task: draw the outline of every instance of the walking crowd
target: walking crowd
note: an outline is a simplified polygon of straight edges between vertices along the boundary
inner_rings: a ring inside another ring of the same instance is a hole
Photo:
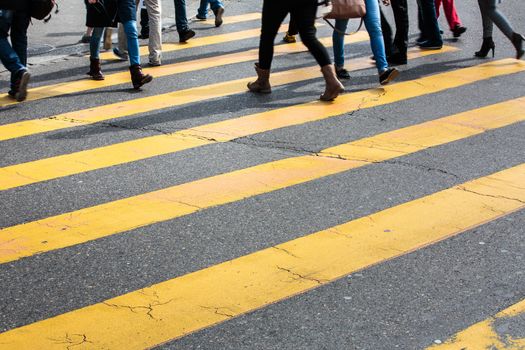
[[[274,42],[282,23],[289,13],[290,17],[289,29],[283,39],[286,44],[296,42],[295,36],[299,34],[302,41],[319,65],[326,83],[326,88],[320,99],[324,101],[334,100],[345,89],[339,79],[349,79],[350,75],[344,67],[344,41],[349,19],[336,19],[333,33],[333,65],[329,53],[316,36],[315,22],[319,11],[319,0],[264,0],[258,62],[255,66],[257,79],[247,85],[250,92],[257,93],[271,93],[270,74],[274,50]],[[120,59],[129,60],[129,68],[132,85],[136,89],[152,81],[153,77],[143,73],[140,58],[137,12],[140,8],[141,28],[140,38],[148,39],[149,58],[148,66],[160,66],[162,61],[162,47],[161,0],[96,0],[84,0],[86,8],[86,25],[88,29],[83,39],[90,44],[90,66],[88,74],[93,80],[104,80],[100,62],[100,47],[105,28],[119,28],[119,45],[112,50]],[[407,64],[409,21],[407,0],[363,0],[367,11],[363,18],[368,35],[381,86],[387,84],[398,76],[399,72],[394,66]],[[11,74],[9,96],[18,101],[26,100],[30,75],[27,66],[27,31],[32,15],[32,7],[36,0],[0,0],[0,59]],[[443,46],[442,32],[438,24],[439,12],[442,4],[450,30],[455,38],[459,38],[467,29],[462,23],[456,11],[454,0],[417,0],[420,36],[415,42],[422,50],[438,50]],[[525,37],[515,32],[508,20],[497,8],[497,0],[478,0],[483,26],[482,46],[474,55],[483,59],[491,52],[494,57],[493,25],[495,24],[511,42],[516,50],[515,58],[520,59],[524,54]],[[195,36],[195,32],[188,25],[185,0],[174,0],[176,26],[180,43],[186,42]],[[214,14],[216,27],[222,26],[225,9],[221,0],[202,0],[195,19],[206,20],[209,6]],[[392,8],[396,26],[395,36],[381,9],[380,2]]]

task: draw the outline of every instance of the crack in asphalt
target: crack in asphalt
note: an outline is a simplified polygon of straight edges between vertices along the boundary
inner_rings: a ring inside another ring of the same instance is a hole
[[[215,314],[231,318],[235,317],[235,315],[233,313],[231,314],[224,312],[219,311],[222,310],[228,310],[228,308],[226,307],[210,307],[199,305],[201,308],[209,310],[213,310]]]
[[[278,266],[276,266],[278,270],[284,271],[292,275],[293,276],[297,277],[297,278],[293,280],[299,280],[299,279],[307,281],[315,282],[320,285],[329,281],[325,280],[322,280],[313,278],[308,276],[304,276],[293,271],[289,269]]]
[[[497,199],[502,199],[514,201],[517,201],[518,203],[525,204],[525,201],[518,198],[509,197],[501,195],[493,195],[474,191],[469,189],[464,186],[457,186],[456,188],[460,190],[478,195]]]

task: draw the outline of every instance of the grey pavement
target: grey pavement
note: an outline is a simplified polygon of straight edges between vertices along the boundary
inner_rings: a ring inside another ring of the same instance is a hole
[[[36,255],[0,265],[0,332],[36,322],[195,271],[386,209],[525,162],[525,123],[521,122],[420,152],[287,188],[71,247]],[[352,349],[360,350],[423,349],[493,315],[525,298],[525,210],[521,210],[449,239],[358,272],[328,284],[163,345],[157,349]],[[518,73],[319,121],[62,178],[0,192],[0,229],[292,156],[315,153],[324,148],[523,96],[525,91],[525,73]],[[255,96],[244,93],[136,115],[124,118],[0,142],[0,167],[152,136],[317,99],[324,86],[320,78],[275,88],[271,95]],[[156,79],[137,94],[126,84],[24,103],[0,109],[0,125],[51,116],[61,113],[254,75],[252,61]],[[76,43],[82,34],[83,4],[61,2],[61,12],[47,24],[37,23],[31,28],[33,87],[85,78],[86,58],[78,56],[87,48]],[[483,63],[472,56],[481,43],[481,25],[476,0],[467,0],[456,4],[468,31],[459,41],[453,41],[441,17],[447,43],[460,51],[420,58],[401,68],[400,82]],[[255,38],[167,53],[163,63],[182,62],[256,48],[259,40]],[[377,73],[372,66],[354,73],[345,85],[348,93],[377,87]],[[193,22],[198,37],[259,27],[256,20],[216,28]],[[520,32],[525,32],[523,0],[505,0],[500,6]],[[314,65],[307,53],[275,57],[274,71]],[[260,11],[261,1],[252,0],[226,1],[226,15]],[[500,32],[495,29],[496,59],[514,56],[513,48]],[[368,42],[346,46],[346,60],[371,56]],[[411,1],[411,45],[417,36],[415,1]],[[105,73],[127,70],[125,61],[102,65]],[[172,3],[163,1],[166,26],[173,22]],[[167,29],[164,41],[177,41],[177,33]],[[189,1],[188,16],[193,16],[198,2]],[[319,36],[330,36],[329,27],[319,28]],[[1,75],[0,89],[7,89],[6,74]],[[36,48],[47,45],[52,49],[38,53]]]

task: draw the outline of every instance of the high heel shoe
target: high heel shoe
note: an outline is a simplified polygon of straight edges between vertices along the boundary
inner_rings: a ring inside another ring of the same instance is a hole
[[[523,48],[523,42],[525,41],[525,37],[522,35],[514,32],[512,36],[512,43],[514,46],[516,50],[516,59],[520,59],[525,53],[525,51]]]
[[[475,56],[481,58],[485,58],[492,49],[492,57],[494,57],[495,53],[495,44],[492,38],[493,37],[488,37],[483,39],[482,45],[479,51],[475,52]]]

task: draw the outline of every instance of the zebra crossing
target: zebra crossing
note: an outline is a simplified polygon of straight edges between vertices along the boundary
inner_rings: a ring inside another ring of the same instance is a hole
[[[522,211],[525,205],[525,165],[521,162],[481,175],[472,175],[466,180],[356,218],[346,217],[338,225],[329,225],[320,230],[301,230],[300,237],[267,244],[253,251],[136,289],[118,292],[107,298],[58,313],[35,315],[32,322],[5,329],[0,335],[0,349],[147,349],[172,341],[323,287],[350,275],[390,261],[457,236],[468,236],[474,229]],[[525,119],[525,96],[507,98],[475,108],[460,108],[457,112],[375,134],[352,138],[306,154],[287,154],[276,159],[133,195],[109,200],[29,221],[22,212],[14,225],[0,224],[0,266],[15,268],[26,261],[72,249],[82,249],[87,244],[102,244],[111,237],[136,235],[139,227],[155,232],[156,225],[169,222],[177,233],[177,220],[214,209],[285,191],[360,169],[377,166],[395,160],[521,125]],[[71,177],[142,161],[147,163],[157,157],[177,155],[188,150],[214,152],[214,146],[257,135],[332,122],[344,115],[410,103],[445,92],[480,86],[485,83],[525,74],[525,63],[511,59],[497,59],[397,82],[388,86],[347,92],[331,104],[315,100],[274,107],[206,123],[196,123],[177,131],[98,146],[15,164],[6,164],[0,168],[0,195],[8,196]],[[140,97],[131,96],[126,99],[47,116],[37,115],[14,122],[0,122],[0,142],[31,142],[31,138],[45,138],[52,133],[138,116],[147,118],[148,113],[174,111],[178,108],[223,98],[234,100],[246,91],[246,85],[253,77],[221,81]],[[257,56],[257,49],[242,51],[169,64],[149,70],[159,80],[214,67],[250,64]],[[77,94],[127,84],[127,73],[112,73],[103,83],[76,79],[63,83],[38,86],[32,89],[27,103]],[[236,32],[202,37],[185,45],[166,45],[166,53],[258,38],[257,13],[227,17],[224,23],[246,23],[254,28]],[[487,337],[477,339],[480,331],[468,328],[441,344],[428,344],[428,348],[461,349],[467,344],[487,347],[496,338],[518,350],[525,339],[498,333],[488,326],[493,321],[473,322],[474,329],[485,326]],[[318,68],[310,65],[272,73],[272,84],[279,90],[298,84],[310,84],[320,79]],[[440,51],[409,50],[410,62],[455,54],[460,47],[446,46]],[[276,59],[303,52],[300,44],[276,46]],[[362,55],[351,60],[349,67],[352,72],[370,70],[370,60]],[[366,44],[367,36],[359,32],[347,44]],[[511,311],[515,318],[523,316],[522,300]],[[5,97],[0,97],[1,108],[17,108]],[[489,320],[509,317],[502,311]],[[330,47],[328,35],[321,40]]]

